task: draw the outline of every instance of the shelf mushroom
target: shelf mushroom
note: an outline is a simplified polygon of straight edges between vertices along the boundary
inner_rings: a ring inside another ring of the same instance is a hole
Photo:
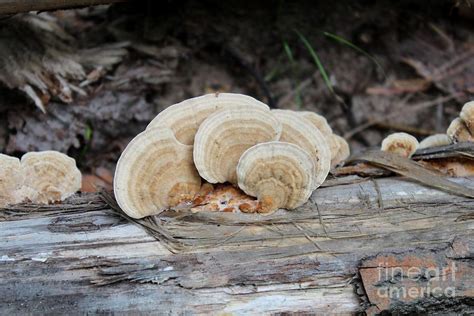
[[[420,142],[419,145],[418,149],[421,149],[435,147],[443,146],[451,144],[452,142],[450,138],[447,134],[435,134],[427,137]]]
[[[345,160],[350,156],[350,149],[349,145],[345,139],[339,135],[333,134],[331,137],[333,141],[337,144],[337,148],[336,153],[332,155],[331,164],[331,168],[335,167]]]
[[[474,141],[474,137],[473,136],[470,132],[464,121],[460,118],[458,117],[451,122],[447,130],[447,134],[453,142],[457,143],[458,142],[470,142]]]
[[[416,138],[409,134],[402,132],[398,133],[394,133],[389,135],[382,141],[381,148],[382,151],[391,152],[404,157],[409,158],[413,155],[418,148],[419,144]]]
[[[21,171],[20,161],[18,158],[9,156],[4,154],[0,154],[0,207],[4,207],[10,204],[15,204],[21,202],[22,198],[20,191],[21,186],[23,182],[23,179]]]
[[[254,145],[259,143],[277,140],[280,138],[282,127],[280,123],[270,110],[265,110],[257,107],[251,108],[245,107],[237,109],[222,110],[211,115],[203,121],[198,130],[195,137],[193,157],[195,165],[201,177],[210,183],[220,183],[229,182],[233,184],[237,184],[236,167],[239,159],[243,152]]]
[[[323,135],[329,135],[333,134],[333,132],[325,117],[314,112],[308,111],[297,111],[299,112],[295,112],[302,117],[303,117],[308,120],[317,128],[318,128]]]
[[[81,174],[74,159],[62,153],[55,151],[43,151],[41,152],[30,152],[23,155],[21,159],[21,166],[23,178],[23,185],[22,190],[26,198],[35,203],[44,203],[55,202],[64,200],[80,190],[81,186]]]
[[[325,138],[318,128],[315,128],[310,122],[310,121],[301,116],[296,112],[289,110],[272,110],[272,112],[281,123],[283,127],[282,133],[279,140],[283,142],[291,143],[299,146],[309,154],[314,164],[315,169],[312,173],[315,177],[313,183],[314,187],[313,190],[320,186],[326,178],[329,172],[331,164],[331,152]]]
[[[269,110],[267,105],[249,96],[232,93],[214,93],[192,98],[170,106],[158,114],[149,124],[147,129],[158,127],[168,127],[174,132],[177,139],[182,143],[188,145],[192,145],[197,131],[202,122],[210,115],[219,110],[233,108],[238,108],[249,107],[249,109],[258,108],[258,109]]]
[[[141,218],[149,215],[153,215],[184,202],[191,201],[196,193],[200,190],[201,180],[193,164],[192,151],[192,146],[182,144],[176,138],[172,130],[168,128],[151,128],[137,135],[127,146],[121,155],[117,164],[114,179],[114,191],[117,202],[124,212],[133,218]]]
[[[459,116],[462,121],[463,121],[471,135],[474,135],[474,101],[470,101],[470,102],[465,103],[461,111]]]
[[[310,121],[322,134],[325,138],[331,152],[331,158],[333,161],[338,154],[339,146],[338,140],[333,137],[333,131],[329,124],[324,116],[318,114],[310,111],[303,111],[295,113]]]
[[[258,198],[259,204],[258,212],[265,213],[274,211],[280,208],[293,209],[305,203],[309,198],[315,186],[314,179],[316,178],[314,173],[316,169],[314,165],[314,159],[304,150],[300,147],[290,143],[278,141],[261,143],[246,150],[241,157],[237,166],[237,175],[239,187],[247,194]]]

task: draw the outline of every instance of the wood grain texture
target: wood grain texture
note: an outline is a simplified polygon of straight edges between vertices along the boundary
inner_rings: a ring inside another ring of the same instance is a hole
[[[157,241],[136,225],[131,224],[116,215],[95,194],[71,198],[67,204],[44,207],[22,206],[0,211],[0,309],[0,313],[64,313],[72,311],[94,313],[127,312],[157,312],[174,314],[315,312],[322,313],[350,313],[365,310],[372,314],[382,310],[413,311],[414,306],[421,306],[426,310],[447,308],[449,301],[424,299],[408,301],[399,300],[379,301],[373,294],[379,284],[371,279],[370,269],[377,258],[413,256],[421,260],[454,261],[467,269],[473,267],[474,200],[452,195],[395,177],[320,188],[314,192],[310,202],[293,212],[281,210],[271,215],[208,213],[164,213],[157,220],[167,232],[186,246],[184,251],[170,253],[164,241]],[[474,283],[471,270],[464,271],[455,300],[459,308],[467,309],[474,299]],[[468,179],[454,179],[459,183],[472,188],[474,183]],[[373,289],[367,296],[364,289]]]

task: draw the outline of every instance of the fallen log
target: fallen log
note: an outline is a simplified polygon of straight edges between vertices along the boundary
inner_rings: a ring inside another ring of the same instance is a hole
[[[60,205],[43,206],[21,205],[0,211],[0,310],[1,314],[34,313],[67,313],[71,311],[83,313],[147,312],[179,314],[235,313],[284,313],[288,312],[351,313],[364,311],[370,314],[388,311],[395,313],[426,312],[467,312],[474,307],[474,254],[473,250],[474,200],[426,187],[411,181],[393,178],[347,181],[340,185],[318,188],[306,205],[292,212],[281,210],[271,215],[212,213],[163,213],[153,221],[162,233],[154,236],[119,216],[96,194],[77,196]],[[458,183],[473,188],[472,179],[453,179]]]

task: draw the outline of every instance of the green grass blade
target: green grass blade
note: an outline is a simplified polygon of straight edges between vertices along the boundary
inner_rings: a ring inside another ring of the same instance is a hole
[[[85,129],[84,136],[85,140],[88,142],[90,142],[92,138],[93,134],[93,132],[92,127],[88,124],[87,124]]]
[[[376,66],[380,68],[385,78],[386,76],[385,71],[381,65],[374,56],[373,56],[366,51],[340,36],[327,32],[323,32],[324,35],[329,38],[334,40],[339,43],[347,46],[364,55],[370,59]]]
[[[286,41],[283,41],[283,44],[284,50],[287,56],[291,63],[292,64],[294,63],[294,59],[293,54],[291,50],[291,49]]]
[[[293,75],[294,78],[295,76],[295,66],[296,66],[294,58],[292,51],[290,47],[286,41],[283,41],[283,46],[285,53],[289,59]],[[298,108],[302,108],[302,100],[299,87],[299,84],[296,84],[295,90],[296,88],[295,97],[295,102]]]
[[[319,58],[319,57],[305,36],[300,33],[299,31],[295,30],[300,39],[308,50],[314,61],[326,85],[330,91],[334,94],[334,90],[331,83],[328,75],[324,67]]]

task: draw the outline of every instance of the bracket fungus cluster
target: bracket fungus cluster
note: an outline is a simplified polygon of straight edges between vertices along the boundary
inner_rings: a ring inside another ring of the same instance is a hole
[[[273,110],[272,112],[282,124],[283,128],[280,141],[297,145],[305,151],[310,154],[310,158],[313,162],[313,167],[311,173],[313,175],[312,188],[314,189],[320,186],[326,178],[329,172],[331,164],[331,152],[328,144],[320,129],[316,128],[310,121],[305,119],[296,112],[289,110]],[[275,151],[274,147],[267,147],[268,150]],[[280,148],[283,146],[278,146],[276,148]]]
[[[454,119],[449,126],[447,130],[447,134],[454,143],[461,142],[474,142],[474,101],[465,103],[460,113],[459,117]]]
[[[430,148],[435,147],[444,146],[448,145],[452,143],[451,139],[447,134],[443,134],[439,133],[441,134],[434,134],[427,137],[420,142],[419,145],[418,149]]]
[[[349,147],[341,137],[334,135],[325,118],[310,112],[297,112],[286,110],[271,110],[263,103],[245,95],[228,93],[216,93],[190,99],[169,107],[156,116],[142,133],[136,136],[128,145],[119,159],[114,178],[114,192],[119,206],[131,217],[138,218],[155,214],[167,209],[188,206],[202,211],[202,203],[212,203],[211,210],[253,212],[265,213],[281,208],[291,209],[301,205],[307,201],[312,191],[319,187],[328,175],[330,168],[349,156]],[[229,183],[234,186],[227,190],[219,185],[212,196],[212,184]],[[256,197],[257,201],[247,198],[236,190],[235,185],[251,196]],[[240,206],[238,201],[245,201]]]
[[[44,151],[42,152],[31,152],[24,154],[20,161],[18,158],[0,154],[0,207],[27,201],[45,204],[64,200],[79,190],[81,186],[81,174],[77,167],[74,159],[64,154],[53,151]]]
[[[224,108],[229,109],[233,108],[240,109],[247,107],[254,109],[257,108],[265,110],[269,109],[267,105],[251,97],[245,95],[228,93],[221,93],[216,96],[215,94],[208,94],[198,97],[192,98],[170,106],[158,114],[149,124],[147,129],[158,127],[168,127],[173,131],[178,141],[187,145],[193,145],[194,141],[195,135],[202,122],[210,115]]]
[[[469,102],[465,103],[463,107],[460,112],[459,117],[455,118],[450,124],[445,134],[437,134],[431,135],[427,137],[421,141],[418,148],[420,149],[436,147],[449,145],[453,143],[464,142],[474,142],[474,101]]]
[[[257,197],[261,204],[261,212],[268,212],[280,208],[286,208],[290,209],[298,207],[307,201],[313,190],[319,186],[318,182],[319,170],[315,168],[314,157],[301,147],[290,143],[279,141],[274,142],[260,143],[248,149],[242,156],[239,161],[237,168],[238,184],[241,189],[249,195]],[[329,165],[327,165],[327,171],[329,171]]]
[[[381,151],[391,152],[398,155],[402,156],[406,158],[409,158],[415,153],[419,146],[418,140],[413,136],[407,133],[401,132],[391,134],[384,139],[383,140],[381,146]]]
[[[195,136],[194,151],[194,162],[201,177],[210,183],[221,183],[228,182],[233,184],[237,184],[236,167],[239,159],[245,150],[259,143],[274,141],[280,138],[282,131],[282,126],[278,119],[271,113],[269,109],[249,108],[243,108],[241,109],[225,109],[211,115],[201,124]]]
[[[193,165],[192,152],[192,146],[180,143],[171,129],[164,127],[157,127],[146,130],[135,137],[124,150],[117,164],[114,179],[114,190],[117,201],[123,211],[133,218],[139,218],[154,214],[171,206],[175,206],[186,199],[190,200],[200,190],[201,180]]]
[[[444,146],[460,142],[474,142],[474,101],[471,101],[464,104],[459,116],[451,122],[445,134],[436,134],[428,136],[419,143],[416,138],[409,134],[401,132],[402,133],[394,133],[388,136],[382,141],[381,150],[395,153],[404,157],[409,158],[414,154],[417,149],[421,149]]]
[[[0,207],[21,202],[20,188],[23,181],[21,170],[20,160],[15,157],[11,157],[0,153]]]

